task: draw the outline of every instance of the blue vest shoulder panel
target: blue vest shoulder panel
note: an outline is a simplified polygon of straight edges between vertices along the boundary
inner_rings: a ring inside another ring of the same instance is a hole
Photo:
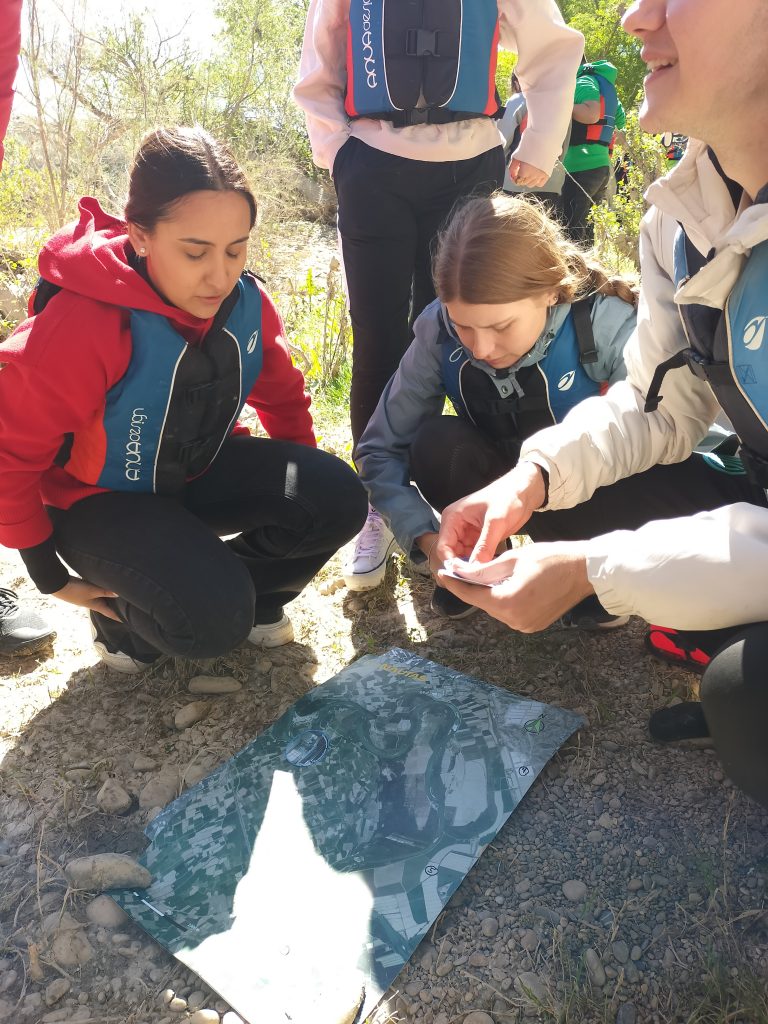
[[[768,240],[756,246],[747,260],[743,270],[726,303],[725,314],[728,332],[729,359],[736,384],[742,395],[764,427],[768,431],[768,333],[765,328],[768,317]]]

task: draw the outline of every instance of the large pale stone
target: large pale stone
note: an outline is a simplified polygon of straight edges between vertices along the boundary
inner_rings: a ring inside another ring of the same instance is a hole
[[[94,855],[73,860],[65,867],[65,876],[73,888],[103,891],[115,888],[132,887],[145,888],[151,884],[152,877],[149,871],[127,855],[107,853]]]
[[[132,804],[132,797],[114,778],[108,778],[101,787],[96,796],[96,801],[99,807],[104,813],[120,815],[126,814]]]
[[[202,675],[192,678],[188,685],[188,692],[196,694],[207,694],[211,695],[232,693],[240,691],[242,687],[241,683],[229,676],[220,677]]]

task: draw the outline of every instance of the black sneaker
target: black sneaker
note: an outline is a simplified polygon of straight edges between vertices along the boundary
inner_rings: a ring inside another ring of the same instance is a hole
[[[442,587],[436,586],[431,597],[430,608],[435,613],[451,619],[457,620],[470,616],[479,610],[476,606],[466,603],[451,592]]]
[[[706,738],[711,735],[700,702],[690,701],[659,709],[651,714],[649,721],[649,730],[651,738],[659,742],[668,742]]]
[[[10,589],[0,588],[0,655],[23,656],[35,654],[48,645],[55,638],[56,634],[39,615],[21,606],[17,594]]]
[[[596,596],[590,596],[579,603],[561,617],[561,625],[566,628],[575,628],[588,631],[599,631],[610,630],[622,627],[628,623],[630,617],[626,615],[620,616],[610,614],[603,608]]]

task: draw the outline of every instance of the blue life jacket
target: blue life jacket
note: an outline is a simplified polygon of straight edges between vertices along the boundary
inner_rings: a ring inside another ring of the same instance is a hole
[[[260,372],[263,355],[261,332],[261,294],[254,277],[244,273],[221,307],[201,345],[189,345],[165,316],[143,310],[130,310],[132,356],[124,376],[107,392],[102,417],[66,438],[55,462],[84,482],[119,491],[173,494],[181,492],[187,480],[201,474],[211,463],[231,431]],[[34,300],[34,313],[39,313],[58,288],[41,281]]]
[[[591,303],[588,299],[575,302],[541,360],[516,371],[496,371],[494,380],[483,370],[472,363],[469,353],[448,330],[441,317],[439,340],[441,344],[442,379],[448,397],[459,416],[472,422],[513,459],[517,457],[522,441],[541,429],[559,422],[577,403],[600,393],[600,385],[588,376],[582,364],[597,361],[590,315]]]
[[[645,403],[646,412],[656,411],[663,398],[659,391],[667,370],[687,366],[698,377],[708,383],[730,421],[741,443],[739,454],[749,479],[762,488],[768,488],[768,281],[768,240],[753,247],[722,310],[693,304],[682,304],[678,307],[689,345],[657,367]],[[676,286],[681,287],[707,260],[694,247],[680,225],[675,241],[673,269]]]
[[[419,4],[404,0],[350,0],[347,46],[347,79],[344,109],[350,118],[366,117],[390,120],[397,128],[419,123],[443,123],[483,116],[500,116],[502,111],[495,83],[499,31],[497,0],[420,0]]]
[[[619,101],[615,85],[607,78],[596,71],[592,65],[584,65],[579,70],[578,75],[591,75],[598,85],[600,92],[600,117],[595,124],[586,124],[573,120],[570,141],[571,146],[582,145],[586,143],[594,143],[609,147],[615,131],[615,124]]]

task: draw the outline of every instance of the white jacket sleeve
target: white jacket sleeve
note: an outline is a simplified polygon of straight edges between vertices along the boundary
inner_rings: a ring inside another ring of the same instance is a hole
[[[311,0],[307,14],[298,81],[293,92],[294,99],[305,112],[308,131],[314,162],[318,167],[332,169],[335,156],[349,135],[349,122],[344,106],[344,96],[346,84],[346,56],[348,5],[342,0]]]
[[[519,55],[515,70],[527,101],[528,123],[519,145],[513,156],[550,174],[560,153],[572,114],[576,76],[583,52],[584,39],[581,33],[566,26],[554,0],[499,0],[500,20],[500,44]]]
[[[644,401],[657,365],[688,345],[674,300],[675,289],[667,256],[659,255],[669,250],[669,228],[659,211],[652,211],[645,219],[641,233],[642,284],[637,326],[626,347],[627,379],[612,386],[604,396],[588,399],[574,408],[560,424],[542,431],[525,441],[520,457],[542,466],[549,474],[549,509],[570,508],[590,498],[597,487],[608,485],[660,463],[672,464],[688,457],[716,417],[719,406],[709,388],[685,367],[667,372],[661,390],[663,398],[656,413],[644,413]]]
[[[612,614],[635,614],[649,621],[680,629],[715,629],[768,620],[768,588],[764,585],[768,568],[768,509],[745,503],[739,503],[688,517],[650,522],[636,531],[618,531],[590,540],[587,545],[587,574],[602,605]]]

